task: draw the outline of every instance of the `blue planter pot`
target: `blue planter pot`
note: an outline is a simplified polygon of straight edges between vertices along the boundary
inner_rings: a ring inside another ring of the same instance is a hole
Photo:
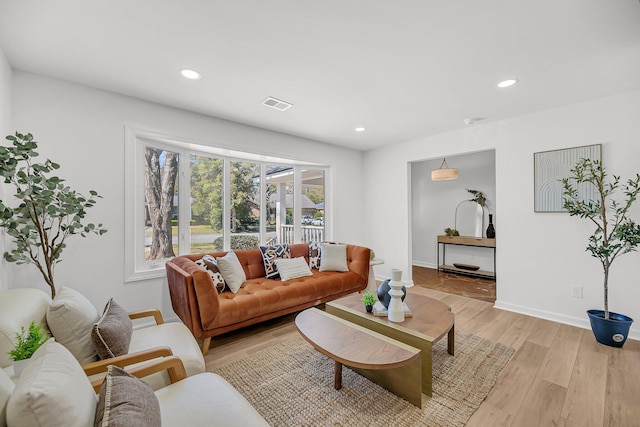
[[[609,311],[609,320],[604,318],[604,310],[587,310],[590,321],[592,330],[597,341],[602,344],[614,347],[622,347],[626,341],[630,327],[634,320],[627,316]]]

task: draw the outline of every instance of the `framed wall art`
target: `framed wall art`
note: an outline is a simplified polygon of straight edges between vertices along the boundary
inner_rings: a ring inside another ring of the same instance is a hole
[[[566,212],[563,208],[563,188],[561,180],[568,177],[571,170],[580,159],[585,158],[593,160],[601,160],[602,143],[585,146],[563,149],[534,153],[534,212]],[[597,197],[595,187],[587,184],[577,188],[584,199]]]

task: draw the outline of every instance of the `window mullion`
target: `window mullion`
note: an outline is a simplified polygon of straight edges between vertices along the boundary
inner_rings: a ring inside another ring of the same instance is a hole
[[[180,150],[178,160],[179,179],[178,188],[178,201],[179,205],[178,212],[178,254],[187,254],[191,252],[191,246],[190,223],[191,219],[190,188],[190,158],[191,154],[185,150]]]
[[[294,180],[293,203],[293,214],[294,236],[294,242],[299,244],[302,240],[302,225],[301,218],[302,196],[301,198],[302,190],[302,172],[300,167],[296,166],[293,169],[294,173],[293,176]]]
[[[231,215],[231,176],[230,171],[231,167],[231,163],[229,159],[224,159],[223,174],[223,251],[230,251],[231,223],[230,225]]]

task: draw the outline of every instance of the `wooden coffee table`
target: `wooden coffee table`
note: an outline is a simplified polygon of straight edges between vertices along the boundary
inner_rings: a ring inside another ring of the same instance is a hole
[[[421,351],[410,346],[315,308],[310,308],[298,314],[295,320],[296,326],[303,337],[317,350],[334,360],[334,387],[338,390],[342,388],[342,364],[346,365],[355,369],[368,378],[417,406],[422,408],[421,361]]]
[[[395,323],[390,321],[385,317],[378,317],[366,312],[362,303],[360,294],[357,293],[326,303],[326,312],[421,350],[422,368],[422,392],[432,397],[432,345],[448,333],[448,353],[454,356],[455,317],[449,306],[437,300],[408,292],[405,301],[414,316],[406,317],[404,322]]]

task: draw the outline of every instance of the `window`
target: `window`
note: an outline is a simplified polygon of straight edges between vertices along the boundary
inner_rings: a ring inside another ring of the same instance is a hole
[[[164,264],[167,259],[186,253],[207,253],[232,249],[248,249],[268,244],[322,241],[325,235],[324,209],[326,168],[234,151],[185,142],[178,142],[178,138],[127,128],[126,153],[125,254],[126,282],[164,276]]]

